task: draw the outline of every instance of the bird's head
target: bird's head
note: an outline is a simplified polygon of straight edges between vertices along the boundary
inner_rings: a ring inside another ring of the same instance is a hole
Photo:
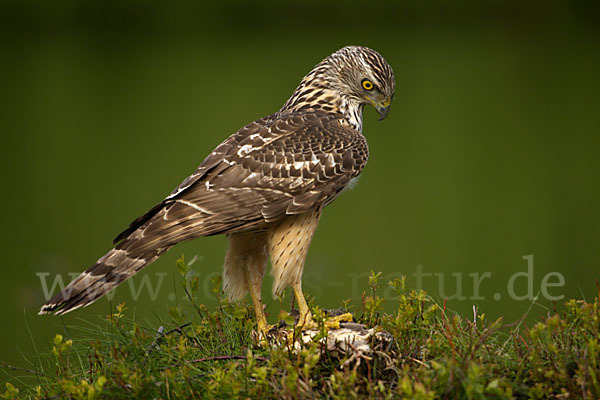
[[[361,105],[370,104],[376,109],[380,116],[380,120],[387,116],[395,88],[395,80],[392,68],[379,53],[369,48],[357,46],[347,46],[337,51],[324,60],[322,64],[329,65],[324,78],[328,80],[329,85],[333,87],[342,95]]]
[[[322,110],[329,112],[338,112],[344,114],[350,123],[358,130],[362,130],[362,112],[364,105],[370,104],[376,109],[382,119],[387,116],[395,88],[395,81],[392,69],[382,56],[374,50],[365,47],[355,46],[347,46],[335,52],[314,67],[304,78],[289,100],[285,103],[280,112],[290,112]]]

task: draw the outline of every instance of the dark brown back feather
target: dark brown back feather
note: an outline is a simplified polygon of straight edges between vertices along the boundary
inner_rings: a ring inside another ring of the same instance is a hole
[[[352,128],[342,115],[316,112],[275,115],[249,124],[220,144],[203,162],[198,169],[164,200],[134,222],[115,239],[116,246],[72,282],[43,307],[40,313],[66,313],[76,308],[90,304],[149,264],[178,242],[204,236],[258,229],[285,216],[311,211],[331,202],[353,177],[357,176],[367,162],[368,152],[366,141],[361,133]]]

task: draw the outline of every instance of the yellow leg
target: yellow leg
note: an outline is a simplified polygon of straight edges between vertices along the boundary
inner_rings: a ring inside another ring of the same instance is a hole
[[[230,299],[234,301],[240,300],[245,296],[246,292],[250,293],[257,321],[259,335],[264,338],[269,329],[261,300],[261,290],[263,277],[266,267],[268,255],[266,237],[266,233],[247,232],[229,235],[229,245],[224,265],[224,288]]]
[[[312,319],[312,315],[303,294],[300,281],[296,283],[294,283],[292,287],[294,292],[295,297],[298,303],[299,312],[299,316],[298,325],[309,328],[307,327],[314,325]]]
[[[311,329],[315,329],[319,326],[312,320],[312,315],[303,294],[299,281],[292,286],[294,293],[298,303],[299,315],[298,325],[306,330]],[[349,322],[353,321],[353,317],[351,313],[347,313],[329,318],[325,319],[325,327],[328,329],[340,329],[340,322]]]
[[[257,321],[258,329],[261,334],[265,335],[268,331],[269,327],[266,318],[263,308],[263,305],[261,301],[260,292],[260,287],[254,287],[250,289],[250,293],[252,300]]]
[[[265,337],[269,329],[265,314],[263,309],[263,305],[261,299],[262,273],[250,263],[246,263],[246,267],[244,270],[244,276],[246,284],[252,300],[257,321],[258,329],[260,334]]]

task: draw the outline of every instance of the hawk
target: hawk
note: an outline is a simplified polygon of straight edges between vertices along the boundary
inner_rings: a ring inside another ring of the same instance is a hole
[[[249,291],[254,306],[259,331],[265,333],[268,326],[261,300],[261,286],[269,256],[274,277],[273,294],[278,297],[290,285],[298,303],[300,321],[311,322],[311,314],[302,292],[301,279],[307,252],[324,207],[333,201],[359,174],[367,162],[368,146],[362,131],[362,116],[364,105],[373,105],[382,119],[387,116],[395,87],[394,75],[391,67],[379,53],[366,47],[349,46],[336,51],[314,67],[303,79],[292,95],[279,111],[247,125],[226,139],[209,154],[192,175],[187,178],[166,198],[130,224],[113,242],[114,247],[43,306],[39,314],[54,313],[58,315],[89,305],[151,263],[177,243],[204,236],[226,234],[229,240],[224,265],[223,288],[231,300],[240,300]]]

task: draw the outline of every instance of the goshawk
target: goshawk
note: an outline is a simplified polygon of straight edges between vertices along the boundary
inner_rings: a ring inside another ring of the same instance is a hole
[[[311,321],[311,315],[301,289],[301,281],[306,255],[323,208],[334,200],[359,174],[367,162],[368,146],[362,131],[363,107],[368,104],[373,105],[383,119],[388,113],[395,86],[392,68],[378,52],[365,47],[347,46],[330,55],[312,69],[279,111],[249,124],[230,136],[208,155],[194,173],[183,181],[169,196],[135,221],[114,240],[115,247],[79,276],[41,308],[40,314],[50,313],[63,314],[90,304],[151,263],[177,243],[204,236],[226,234],[229,242],[224,264],[224,290],[232,300],[240,299],[249,291],[254,305],[259,330],[264,333],[268,327],[261,301],[261,285],[269,256],[274,277],[273,293],[278,296],[290,285],[298,302],[300,321]]]

